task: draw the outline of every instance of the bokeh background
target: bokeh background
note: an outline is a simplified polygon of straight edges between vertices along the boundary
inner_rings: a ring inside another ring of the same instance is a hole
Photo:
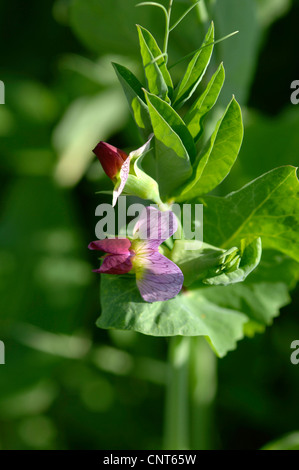
[[[161,44],[164,26],[162,12],[154,8],[135,8],[136,0],[34,0],[0,2],[0,78],[5,84],[5,104],[0,106],[1,223],[0,230],[0,338],[6,345],[6,364],[0,366],[0,449],[161,449],[163,444],[163,426],[168,339],[147,337],[133,332],[107,331],[96,329],[95,322],[100,313],[99,276],[92,273],[96,260],[86,248],[94,237],[95,206],[111,197],[94,194],[99,190],[110,190],[111,185],[91,151],[99,140],[106,140],[125,150],[137,148],[141,142],[111,64],[112,59],[129,67],[142,79],[135,23],[139,23],[151,30]],[[209,20],[214,19],[217,39],[239,29],[239,34],[215,47],[210,72],[223,60],[226,71],[226,81],[214,119],[234,93],[242,106],[245,124],[245,138],[238,162],[217,193],[224,195],[274,167],[286,164],[298,165],[299,133],[299,107],[290,104],[290,83],[299,78],[298,42],[299,0],[207,0],[199,5],[172,34],[169,48],[170,64],[200,46]],[[209,409],[209,419],[203,432],[206,438],[193,443],[194,448],[255,449],[285,434],[299,429],[298,391],[299,387],[299,367],[290,363],[290,343],[299,337],[298,314],[298,290],[293,290],[291,303],[264,333],[239,342],[237,350],[217,362],[214,383],[217,389]],[[193,2],[175,0],[173,14],[175,18]],[[172,69],[176,81],[185,67],[184,63]]]

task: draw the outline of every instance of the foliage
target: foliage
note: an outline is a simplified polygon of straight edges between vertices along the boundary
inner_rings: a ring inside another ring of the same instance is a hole
[[[265,288],[260,291],[258,285],[239,286],[260,263],[262,249],[273,249],[299,261],[298,244],[298,183],[295,168],[286,166],[275,169],[254,180],[239,190],[224,197],[206,196],[226,178],[237,158],[243,138],[243,125],[240,107],[233,96],[208,139],[203,131],[203,121],[216,103],[224,82],[224,67],[221,63],[198,97],[194,99],[198,86],[203,79],[211,60],[215,39],[215,30],[212,22],[199,49],[193,53],[180,80],[176,84],[169,71],[167,49],[160,48],[153,36],[147,29],[137,26],[140,49],[145,79],[143,85],[124,65],[114,64],[118,79],[123,88],[136,123],[143,136],[150,132],[154,133],[155,173],[161,199],[170,209],[173,202],[202,203],[204,208],[204,240],[212,246],[203,244],[189,253],[183,244],[176,243],[168,256],[180,266],[185,276],[184,289],[178,297],[166,302],[159,302],[149,305],[142,301],[133,283],[127,276],[116,279],[110,276],[101,282],[101,297],[102,313],[97,325],[103,328],[115,328],[136,331],[155,336],[204,336],[218,355],[222,356],[236,346],[236,342],[247,333],[251,335],[268,324],[288,301],[285,289],[281,286],[276,291],[275,299],[270,295],[273,287],[266,276],[259,281]],[[261,295],[265,310],[264,316],[259,314],[259,307],[251,302],[249,309],[242,307],[241,299],[247,298],[253,288],[257,298]],[[168,45],[168,35],[175,28],[170,28],[170,10],[164,10],[167,19],[164,44]],[[226,300],[225,308],[218,293],[218,288]],[[133,195],[138,193],[130,192],[127,185],[124,190]],[[141,6],[152,6],[144,2]]]

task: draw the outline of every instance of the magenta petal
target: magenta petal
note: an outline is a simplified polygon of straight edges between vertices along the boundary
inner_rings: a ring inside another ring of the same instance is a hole
[[[130,240],[126,239],[120,239],[116,238],[114,239],[109,239],[99,240],[91,242],[88,246],[89,249],[94,250],[105,251],[103,252],[114,254],[128,254],[131,244]]]
[[[94,270],[94,272],[104,273],[109,274],[125,274],[132,270],[131,255],[130,253],[128,254],[114,255],[112,254],[105,257],[101,266],[98,270]]]
[[[128,157],[126,153],[110,144],[100,141],[93,151],[98,158],[105,172],[112,180],[116,177],[122,166],[124,162]]]
[[[149,240],[149,248],[155,249],[163,242],[173,235],[177,229],[177,221],[175,216],[173,212],[169,211],[162,212],[155,208],[150,206],[143,209],[139,219],[136,224],[134,230],[134,235],[141,239],[145,239]]]
[[[184,279],[183,274],[178,266],[167,258],[158,252],[156,252],[151,254],[147,260],[147,265],[141,278],[136,280],[140,293],[144,300],[148,302],[165,301],[175,297],[180,291],[182,287]]]

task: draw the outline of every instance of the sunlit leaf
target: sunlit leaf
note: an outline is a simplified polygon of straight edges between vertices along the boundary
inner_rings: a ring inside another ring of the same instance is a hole
[[[179,137],[188,153],[191,162],[194,161],[196,154],[196,150],[193,139],[186,125],[182,119],[170,105],[164,101],[152,94],[146,92],[146,98],[156,110],[164,121],[165,121],[166,125],[170,126]]]
[[[177,196],[177,200],[186,200],[195,198],[195,197],[209,192],[213,189],[226,177],[235,161],[239,152],[243,137],[243,128],[241,110],[236,100],[233,98],[222,117],[218,122],[216,128],[211,137],[199,154],[195,163],[193,175]]]
[[[214,24],[212,23],[207,33],[204,41],[202,46],[207,46],[196,52],[194,56],[190,62],[184,75],[182,79],[175,90],[174,95],[174,106],[180,106],[191,97],[201,80],[209,64],[211,57],[213,49],[213,45],[207,45],[214,41]]]
[[[158,336],[174,336],[178,335],[193,336],[201,335],[207,337],[218,355],[222,356],[236,347],[236,341],[243,337],[243,326],[248,317],[239,312],[219,307],[212,302],[208,301],[198,292],[191,292],[186,295],[181,295],[166,302],[147,303],[143,301],[136,286],[135,278],[104,275],[101,282],[101,295],[102,313],[97,322],[97,326],[104,328],[114,328],[137,331],[147,335]]]
[[[148,108],[145,102],[144,94],[142,90],[142,85],[132,72],[125,67],[119,64],[113,63],[116,73],[125,93],[132,114],[134,118],[137,125],[141,131],[145,139],[147,139],[152,130],[150,118]]]
[[[161,195],[162,198],[171,195],[172,191],[186,181],[191,174],[191,165],[189,155],[187,150],[183,143],[181,138],[178,133],[184,137],[184,141],[188,142],[191,148],[193,142],[188,130],[183,122],[170,107],[166,103],[151,95],[146,92],[146,97],[155,137],[155,142],[157,173],[157,177]],[[167,117],[175,127],[175,130],[164,118],[160,111],[167,115]]]
[[[285,166],[273,170],[261,176],[239,190],[224,197],[205,197],[203,201],[204,205],[204,215],[205,241],[212,244],[226,248],[236,244],[243,238],[251,239],[261,237],[264,248],[273,248],[299,261],[299,222],[298,199],[298,181],[295,168],[291,166]]]
[[[195,141],[199,139],[203,131],[203,121],[208,112],[212,109],[216,102],[219,95],[224,82],[225,76],[223,65],[221,64],[218,69],[212,77],[205,90],[203,93],[194,104],[187,113],[184,118],[184,120],[191,134]]]
[[[172,92],[172,81],[166,66],[165,57],[163,56],[156,60],[154,59],[162,55],[162,53],[151,33],[144,28],[138,25],[137,27],[140,45],[140,49],[149,91],[167,101],[169,101],[168,94]]]

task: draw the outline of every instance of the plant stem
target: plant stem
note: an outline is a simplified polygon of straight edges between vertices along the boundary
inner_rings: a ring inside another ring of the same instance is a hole
[[[191,337],[190,366],[190,384],[191,412],[191,448],[199,450],[207,450],[215,448],[212,438],[215,434],[213,427],[213,404],[217,388],[217,359],[214,353],[203,336]]]
[[[165,420],[164,439],[164,449],[171,450],[189,450],[189,419],[188,396],[189,370],[190,342],[190,338],[178,336],[170,339],[169,346],[169,366],[167,382]]]
[[[213,448],[212,436],[214,435],[213,428],[213,406],[217,385],[216,357],[204,337],[182,337],[178,336],[170,339],[169,346],[168,370],[166,398],[164,439],[164,449],[171,450],[186,450],[191,449],[204,450]]]
[[[169,38],[170,28],[170,22],[171,12],[173,1],[174,0],[170,0],[166,19],[165,34],[163,49],[163,53],[167,54],[168,42]],[[167,55],[165,60],[167,61]]]
[[[201,23],[207,23],[209,20],[209,16],[206,5],[205,4],[204,0],[202,0],[202,1],[198,3],[197,8],[198,16]]]

